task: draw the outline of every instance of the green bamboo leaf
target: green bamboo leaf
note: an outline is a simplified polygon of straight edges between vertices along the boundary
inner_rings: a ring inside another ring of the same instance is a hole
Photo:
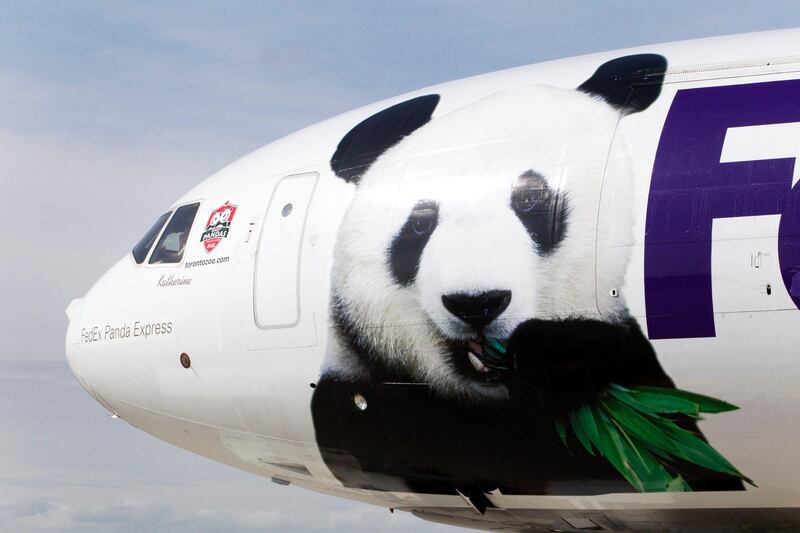
[[[646,443],[648,447],[655,447],[670,452],[674,452],[675,448],[674,444],[664,432],[650,420],[629,407],[626,404],[611,397],[601,402],[614,421],[623,426],[626,432],[629,432],[640,440]]]
[[[508,362],[505,356],[495,351],[488,346],[483,346],[483,353],[481,358],[487,366],[501,370],[509,370]]]
[[[658,423],[677,445],[675,456],[708,469],[728,474],[739,478],[753,485],[753,481],[746,477],[708,443],[693,433],[679,427],[673,422],[662,418]]]
[[[625,448],[622,442],[622,439],[613,423],[601,411],[600,416],[602,423],[601,439],[603,437],[605,449],[608,454],[607,457],[628,482],[641,492],[647,491],[647,486],[631,463],[631,455]]]
[[[627,398],[636,404],[644,407],[648,412],[661,413],[679,413],[694,416],[698,416],[700,411],[700,405],[684,398],[661,394],[648,391],[633,391],[630,393],[618,393],[614,396],[628,404]]]
[[[682,477],[683,476],[677,475],[673,480],[668,483],[667,490],[669,492],[690,492],[693,490],[691,488]]]
[[[569,415],[570,424],[575,435],[580,443],[589,453],[593,455],[592,447],[588,438],[584,431],[581,423],[574,412],[570,412]]]
[[[488,346],[501,354],[505,354],[507,350],[506,344],[498,339],[494,338],[486,338]]]
[[[614,411],[610,410],[608,403],[601,403],[601,406],[604,410],[604,414],[615,427],[619,435],[623,440],[623,444],[626,444],[629,451],[634,452],[634,457],[639,464],[639,467],[646,471],[653,469],[657,462],[649,452],[647,443],[641,436],[631,432],[622,424],[621,424]]]
[[[739,407],[721,400],[679,389],[671,389],[655,387],[637,387],[630,390],[637,398],[642,394],[653,396],[669,397],[675,399],[680,399],[697,404],[700,412],[709,413],[718,413],[731,411],[739,409]]]
[[[598,452],[610,462],[620,473],[624,475],[624,467],[620,458],[608,434],[606,427],[608,421],[599,410],[593,408],[589,410],[595,419],[595,423],[598,430],[598,440],[595,444]]]
[[[592,405],[585,405],[583,412],[579,411],[579,416],[586,416],[592,419],[591,429],[585,434],[592,444],[594,449],[603,457],[604,440],[601,434],[602,431],[599,425],[601,422],[600,414],[598,408]],[[589,422],[583,422],[586,427]]]
[[[681,447],[678,456],[703,467],[737,477],[741,479],[746,479],[742,474],[714,449],[698,439],[701,444],[696,443],[694,447],[689,446]]]
[[[576,418],[589,442],[594,445],[599,441],[599,435],[595,420],[590,407],[586,405],[582,405],[577,411]],[[595,455],[591,445],[587,449],[591,455]]]
[[[608,390],[608,393],[615,398],[631,407],[648,415],[657,415],[658,411],[654,410],[647,405],[639,402],[631,395],[629,390],[612,383],[611,386]]]
[[[569,425],[576,438],[590,454],[602,456],[638,491],[692,491],[680,472],[674,472],[675,460],[679,459],[706,469],[731,475],[753,484],[751,480],[745,476],[700,436],[679,426],[671,419],[662,414],[679,414],[699,419],[701,412],[714,413],[729,411],[738,407],[720,400],[685,391],[652,387],[626,387],[612,383],[604,396],[595,404],[583,405],[568,414]],[[567,446],[566,421],[560,421],[555,423],[561,440]]]
[[[668,462],[673,461],[673,457],[666,451],[662,449],[655,447],[649,447],[648,450],[655,456]]]
[[[651,492],[663,492],[669,490],[670,483],[673,481],[673,476],[667,470],[664,465],[654,458],[644,444],[637,439],[632,437],[618,424],[613,421],[619,434],[622,438],[623,450],[631,466],[636,471],[638,479],[641,479],[646,491]]]
[[[612,390],[616,390],[624,392],[630,392],[630,389],[622,385],[615,383],[610,383],[610,387],[608,387]]]
[[[565,447],[568,447],[566,435],[566,429],[563,421],[555,419],[554,422],[555,427],[558,433],[561,440]]]
[[[618,449],[618,453],[622,459],[622,469],[617,465],[613,466],[636,488],[641,491],[652,492],[677,491],[692,491],[686,482],[679,481],[668,471],[664,464],[652,454],[646,443],[630,435],[621,427],[617,421],[610,418],[606,414],[606,418],[612,424],[606,429],[610,434]],[[616,433],[617,438],[613,438]]]
[[[642,393],[640,402],[640,394],[635,394],[630,390],[612,384],[611,388],[608,389],[609,394],[636,410],[641,412],[646,415],[656,417],[660,414],[664,414],[679,413],[690,417],[697,420],[703,420],[699,413],[699,406],[692,402],[681,399],[648,398],[647,393]]]
[[[638,446],[633,442],[627,432],[614,419],[609,417],[611,424],[609,427],[612,434],[616,434],[619,438],[621,446],[620,451],[623,458],[626,461],[637,471],[638,476],[642,479],[646,478],[650,468],[646,459],[650,457],[645,450],[640,450]]]

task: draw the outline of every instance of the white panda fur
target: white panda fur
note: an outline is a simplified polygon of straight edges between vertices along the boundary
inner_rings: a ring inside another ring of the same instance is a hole
[[[490,328],[490,335],[506,339],[520,322],[533,318],[558,319],[585,317],[614,321],[627,317],[624,298],[594,291],[600,193],[615,197],[615,205],[631,206],[633,183],[632,169],[624,156],[607,159],[620,111],[601,99],[577,90],[534,84],[497,93],[450,113],[438,116],[382,154],[362,177],[338,234],[331,285],[346,319],[362,342],[386,359],[387,364],[401,366],[418,381],[429,383],[442,394],[503,399],[508,393],[503,385],[485,385],[455,373],[443,357],[443,337],[464,338],[465,326],[442,306],[441,294],[506,289],[513,291],[509,307]],[[529,234],[510,207],[510,191],[519,176],[530,169],[543,174],[550,188],[567,197],[569,208],[566,236],[550,255],[538,255]],[[416,280],[407,287],[399,286],[388,269],[388,248],[417,201],[426,199],[440,202],[439,222],[423,252]],[[323,371],[354,377],[365,370],[348,352],[347,344],[339,338],[330,349]],[[599,287],[621,287],[629,257],[621,253],[596,273]],[[617,244],[630,242],[630,209],[614,214],[616,236],[602,232],[600,246],[607,237]]]

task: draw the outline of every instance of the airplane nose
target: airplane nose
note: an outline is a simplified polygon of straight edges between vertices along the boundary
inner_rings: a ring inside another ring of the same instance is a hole
[[[65,310],[69,323],[66,338],[65,348],[67,361],[71,370],[80,383],[86,388],[86,385],[83,380],[79,370],[78,351],[79,344],[78,337],[78,333],[75,329],[75,323],[83,303],[83,298],[77,298],[72,300]]]
[[[453,293],[442,296],[442,303],[449,312],[477,330],[481,329],[493,321],[506,310],[510,303],[512,294],[510,290],[493,290],[475,294]]]
[[[87,359],[86,347],[83,342],[82,337],[84,333],[80,325],[83,319],[84,309],[86,302],[85,298],[76,298],[71,301],[66,310],[69,323],[66,336],[65,348],[67,361],[71,371],[83,388],[115,417],[117,413],[104,399],[98,391],[96,386],[98,382],[97,370]]]

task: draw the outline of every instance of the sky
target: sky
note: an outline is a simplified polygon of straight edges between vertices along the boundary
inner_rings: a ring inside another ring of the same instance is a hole
[[[211,2],[5,1],[0,4],[0,200],[5,219],[0,247],[0,531],[375,531],[446,531],[406,515],[285,487],[184,452],[107,416],[70,375],[64,357],[65,307],[129,249],[164,209],[200,180],[239,157],[290,132],[352,108],[438,82],[559,57],[690,38],[800,26],[800,4],[795,1],[543,1],[317,2],[295,1]]]

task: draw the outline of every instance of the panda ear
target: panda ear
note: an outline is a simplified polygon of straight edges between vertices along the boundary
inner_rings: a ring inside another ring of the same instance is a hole
[[[648,108],[658,97],[660,93],[667,64],[666,58],[657,54],[639,54],[617,58],[609,61],[600,66],[590,78],[578,87],[579,90],[591,95],[601,97],[609,104],[627,114],[639,112]]]
[[[383,110],[365,119],[348,132],[339,143],[330,163],[336,175],[348,182],[357,183],[363,175],[378,157],[405,137],[428,122],[440,99],[438,94],[417,97],[400,103]]]

